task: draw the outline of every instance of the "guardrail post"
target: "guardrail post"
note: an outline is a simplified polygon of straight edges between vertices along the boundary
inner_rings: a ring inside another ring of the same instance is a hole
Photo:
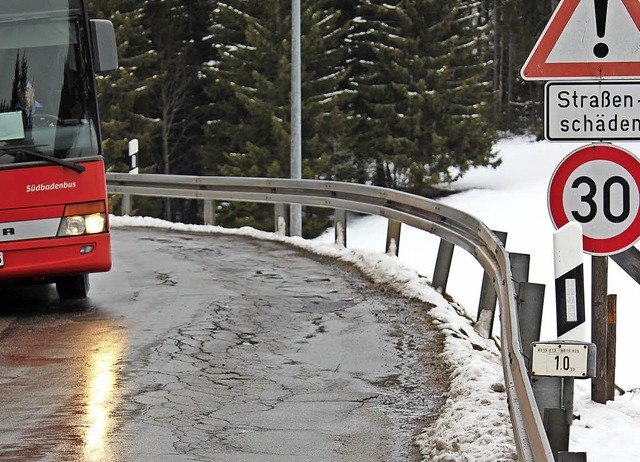
[[[522,349],[525,354],[525,358],[530,368],[531,348],[531,344],[538,341],[540,337],[543,308],[544,303],[545,285],[528,282],[530,262],[530,254],[510,253],[509,256],[513,280],[516,291],[518,314],[518,323]]]
[[[394,255],[398,257],[399,251],[400,240],[401,230],[401,223],[397,221],[393,220],[388,220],[387,236],[386,239],[385,253]]]
[[[569,444],[570,428],[574,418],[573,411],[574,379],[570,377],[536,377],[531,381],[539,411],[542,417],[547,436],[556,461],[567,460],[566,457],[579,457],[580,452],[573,456],[567,453]]]
[[[203,207],[204,223],[206,225],[216,225],[215,205],[215,201],[210,199],[205,199]]]
[[[129,194],[123,194],[122,197],[121,208],[121,212],[123,216],[131,216],[131,195]]]
[[[443,294],[445,294],[453,256],[455,245],[441,238],[436,259],[432,283],[433,288]]]
[[[516,253],[511,253],[510,251],[509,256],[513,282],[516,284],[516,291],[517,289],[517,284],[528,281],[529,275],[530,259],[530,255],[526,254]]]
[[[558,462],[587,462],[587,456],[585,452],[559,452],[557,457]]]
[[[561,403],[556,407],[548,408],[544,409],[543,421],[546,429],[550,444],[553,450],[555,460],[558,461],[558,452],[567,452],[569,444],[570,428],[566,421],[566,410],[560,407]],[[571,391],[573,394],[573,379],[571,379]],[[563,379],[556,379],[552,382],[561,381]],[[561,384],[560,386],[561,390],[564,384]]]
[[[543,307],[544,301],[545,285],[532,283],[528,282],[530,262],[530,255],[517,253],[509,253],[513,281],[515,286],[518,305],[518,312],[519,330],[522,348],[526,359],[531,358],[531,344],[539,340],[540,336]]]
[[[287,236],[289,228],[289,217],[287,204],[280,203],[276,203],[274,207],[275,216],[274,217],[275,229],[275,233],[281,236]]]
[[[335,243],[341,246],[346,248],[347,244],[347,211],[343,209],[335,209],[334,216],[334,228],[335,230],[334,235]]]
[[[545,292],[545,285],[527,282],[521,282],[518,292],[518,318],[521,343],[524,353],[526,353],[527,358],[531,358],[531,344],[539,340],[540,336]]]
[[[490,338],[494,322],[496,305],[498,297],[495,289],[494,282],[485,270],[482,283],[477,319],[475,325],[475,329],[478,334],[485,338]],[[503,245],[506,244],[507,234],[506,232],[501,232],[493,231]]]

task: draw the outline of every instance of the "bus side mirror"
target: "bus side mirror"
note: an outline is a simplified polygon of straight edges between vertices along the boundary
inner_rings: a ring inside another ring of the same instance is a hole
[[[94,54],[93,58],[94,64],[94,72],[100,72],[113,70],[118,67],[118,60],[114,26],[111,21],[102,19],[91,19],[90,23]]]

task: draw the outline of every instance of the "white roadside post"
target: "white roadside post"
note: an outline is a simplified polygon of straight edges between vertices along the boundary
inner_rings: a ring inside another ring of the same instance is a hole
[[[131,139],[128,144],[128,153],[130,161],[130,174],[138,174],[138,155],[137,157],[139,146],[138,139]],[[130,194],[123,194],[122,203],[122,215],[131,215],[131,198]]]
[[[131,139],[128,144],[130,163],[130,174],[139,174],[138,163],[138,158],[139,144],[138,139]]]
[[[585,302],[582,237],[582,227],[577,221],[571,221],[554,233],[553,240],[555,285],[557,316],[557,335],[560,340],[569,340],[586,341],[588,337],[585,322]]]

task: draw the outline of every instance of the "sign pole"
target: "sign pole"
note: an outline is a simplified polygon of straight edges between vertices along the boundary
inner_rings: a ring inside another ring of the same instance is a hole
[[[611,401],[615,400],[615,388],[616,351],[617,331],[617,295],[611,293],[607,298],[607,352],[606,356],[607,360],[607,373],[606,377],[607,391],[607,400]]]
[[[298,180],[302,178],[302,121],[301,82],[301,37],[300,0],[292,0],[292,29],[291,62],[291,142],[290,165],[290,178]],[[291,236],[302,236],[302,208],[300,204],[291,204],[291,217],[290,230]]]
[[[601,404],[605,404],[607,400],[607,388],[606,384],[607,366],[607,298],[608,286],[607,282],[608,272],[608,256],[592,256],[592,342],[596,344],[597,353],[596,366],[596,375],[592,380],[591,388],[592,400]]]

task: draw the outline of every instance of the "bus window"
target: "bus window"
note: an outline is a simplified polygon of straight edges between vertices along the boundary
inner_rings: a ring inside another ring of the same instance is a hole
[[[82,59],[79,23],[72,18],[53,20],[49,18],[29,18],[0,24],[0,61],[8,65],[0,66],[0,122],[5,120],[7,130],[3,132],[0,124],[0,149],[5,154],[0,157],[0,164],[34,161],[28,152],[34,152],[59,158],[74,158],[99,155],[97,128],[97,113],[94,100],[88,96],[92,93],[92,73],[86,60]],[[24,134],[17,125],[17,111],[22,115]]]

